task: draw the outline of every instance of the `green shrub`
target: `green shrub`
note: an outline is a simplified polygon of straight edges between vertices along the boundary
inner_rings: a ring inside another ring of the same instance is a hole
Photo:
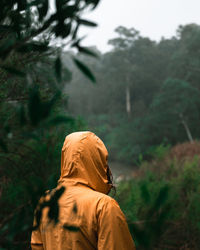
[[[160,153],[158,158],[151,162],[146,162],[141,167],[136,178],[128,181],[123,181],[118,184],[117,189],[116,198],[125,214],[138,249],[199,249],[200,241],[200,198],[199,194],[200,188],[200,175],[199,158],[188,159],[181,163],[174,158],[169,158],[169,154],[160,161]]]

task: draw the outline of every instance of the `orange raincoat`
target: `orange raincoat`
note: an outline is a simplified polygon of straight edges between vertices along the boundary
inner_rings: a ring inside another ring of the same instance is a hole
[[[125,217],[116,201],[107,195],[111,188],[111,184],[109,184],[107,174],[108,167],[107,162],[108,153],[106,148],[102,141],[94,134],[90,132],[76,132],[67,136],[62,149],[61,162],[61,175],[57,186],[64,186],[65,190],[59,200],[59,223],[55,226],[48,221],[47,211],[43,208],[43,213],[40,225],[38,229],[32,232],[31,245],[33,250],[45,249],[46,250],[110,250],[134,250],[135,247],[127,225]],[[64,230],[63,225],[78,227],[79,231]]]

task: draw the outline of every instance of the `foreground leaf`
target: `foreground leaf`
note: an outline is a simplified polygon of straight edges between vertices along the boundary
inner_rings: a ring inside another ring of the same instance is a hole
[[[81,70],[84,75],[94,83],[96,82],[96,79],[88,67],[80,61],[78,59],[74,58],[74,60],[73,58],[74,62],[79,69]]]

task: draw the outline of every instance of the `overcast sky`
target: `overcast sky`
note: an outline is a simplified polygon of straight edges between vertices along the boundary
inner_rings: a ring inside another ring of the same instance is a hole
[[[151,39],[159,41],[162,36],[168,38],[172,37],[175,33],[178,26],[181,24],[195,23],[200,24],[200,0],[102,0],[96,10],[86,15],[85,18],[92,20],[98,23],[98,28],[84,28],[79,34],[88,36],[82,44],[89,46],[92,45],[96,45],[98,49],[104,52],[110,49],[107,43],[108,40],[115,37],[114,29],[121,25],[127,27],[133,27],[139,31],[142,36],[150,37]]]

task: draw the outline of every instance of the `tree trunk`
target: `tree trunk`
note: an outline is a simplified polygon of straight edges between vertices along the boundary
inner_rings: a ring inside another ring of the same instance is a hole
[[[191,143],[195,142],[194,141],[190,130],[185,120],[184,119],[182,114],[179,114],[181,121],[181,122],[183,125],[186,132],[188,138],[190,142]]]
[[[126,87],[126,111],[129,118],[131,114],[131,108],[130,93],[130,89],[128,85]]]

